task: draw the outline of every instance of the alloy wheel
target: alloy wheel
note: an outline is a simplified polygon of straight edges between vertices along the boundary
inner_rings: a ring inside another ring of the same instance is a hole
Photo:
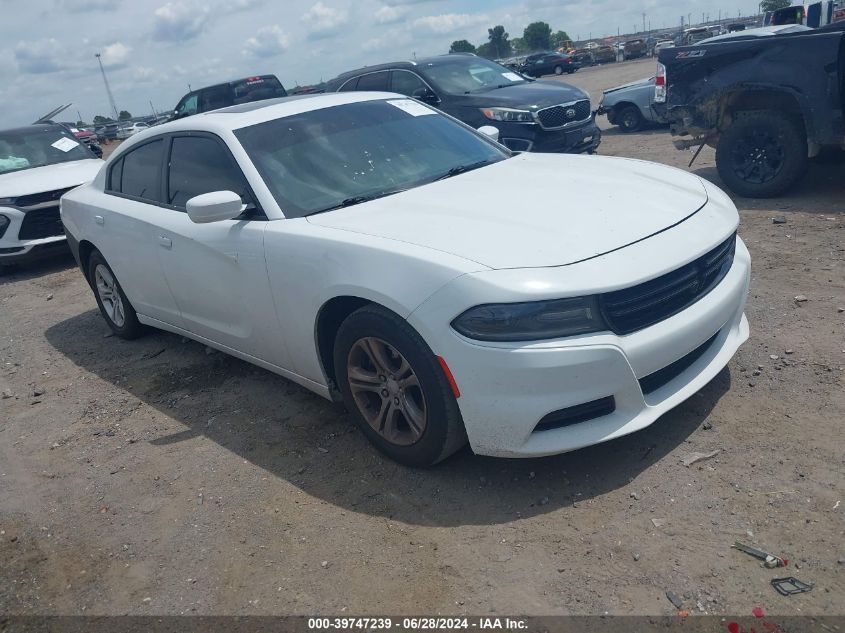
[[[784,165],[784,149],[778,138],[770,130],[760,129],[750,133],[737,142],[731,153],[734,173],[740,178],[748,183],[760,184],[770,181],[778,175]]]
[[[414,444],[422,437],[427,425],[427,408],[425,398],[418,377],[405,357],[391,345],[377,337],[365,337],[356,341],[350,349],[347,360],[347,370],[348,382],[356,405],[367,423],[387,441],[395,445],[406,446]]]
[[[109,319],[119,328],[123,327],[126,321],[126,316],[123,302],[117,287],[117,283],[109,268],[99,263],[95,268],[94,273],[94,280],[98,296]]]

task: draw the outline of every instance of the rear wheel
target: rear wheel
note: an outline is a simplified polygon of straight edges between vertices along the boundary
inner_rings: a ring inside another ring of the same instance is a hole
[[[143,325],[138,321],[136,312],[126,297],[113,272],[100,252],[95,249],[89,258],[88,265],[88,277],[94,292],[96,300],[102,316],[115,335],[125,339],[133,339],[142,335],[144,331]]]
[[[620,109],[615,119],[621,131],[627,133],[635,132],[643,126],[644,119],[638,107],[631,104]]]
[[[560,75],[563,73],[563,69],[562,66],[559,65],[554,67],[554,72],[556,75]]]
[[[719,175],[731,190],[742,196],[763,198],[777,196],[785,192],[804,174],[808,164],[806,138],[799,126],[794,120],[778,112],[765,111],[745,114],[735,120],[720,136],[716,149],[716,164]]]
[[[416,331],[397,315],[379,306],[366,306],[353,313],[341,324],[335,340],[334,355],[336,379],[346,405],[365,436],[381,451],[396,461],[411,466],[428,466],[443,460],[465,444],[466,437],[459,409],[449,383],[437,359]]]

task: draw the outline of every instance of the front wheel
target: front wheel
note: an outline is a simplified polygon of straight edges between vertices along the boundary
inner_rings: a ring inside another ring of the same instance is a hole
[[[560,75],[563,73],[563,69],[562,66],[558,66],[560,65],[556,66],[555,65],[554,72],[556,75]]]
[[[88,264],[88,278],[94,292],[96,300],[102,316],[114,334],[123,339],[133,339],[142,335],[144,331],[143,325],[138,321],[136,312],[124,293],[113,272],[100,252],[95,250],[90,256]]]
[[[793,119],[775,111],[750,112],[739,117],[720,135],[716,150],[716,164],[718,173],[728,187],[741,196],[761,198],[778,196],[794,185],[806,170],[808,161],[806,137],[800,127]]]
[[[388,310],[377,306],[366,306],[353,313],[341,324],[335,340],[334,357],[336,379],[346,405],[365,436],[381,451],[396,461],[409,466],[429,466],[441,461],[459,449],[466,441],[463,423],[454,394],[438,360],[420,336],[407,322]]]

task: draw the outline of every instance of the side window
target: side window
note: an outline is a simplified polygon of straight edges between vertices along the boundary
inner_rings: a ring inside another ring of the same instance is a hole
[[[202,90],[200,94],[200,111],[205,112],[233,105],[232,89],[227,85],[222,85]]]
[[[183,208],[189,199],[198,195],[215,191],[230,190],[240,195],[245,202],[249,202],[249,196],[245,180],[240,170],[218,141],[207,137],[174,137],[172,144],[168,175],[167,200],[168,204]]]
[[[110,183],[111,189],[116,192],[154,202],[159,202],[161,165],[163,140],[158,139],[130,151],[112,168]],[[119,175],[119,188],[114,178]]]
[[[392,82],[391,91],[409,96],[413,96],[416,91],[427,88],[426,84],[414,73],[406,71],[393,70],[391,76]]]
[[[359,78],[352,78],[344,84],[342,86],[339,90],[339,92],[353,91],[357,90],[357,85]]]
[[[188,116],[196,114],[198,105],[198,97],[197,93],[191,93],[182,99],[175,109],[177,117]]]
[[[112,166],[109,177],[108,190],[119,192],[121,191],[122,183],[123,162],[123,158],[121,158]]]
[[[389,75],[388,71],[381,71],[363,75],[358,80],[357,90],[364,91],[388,91],[388,79]]]

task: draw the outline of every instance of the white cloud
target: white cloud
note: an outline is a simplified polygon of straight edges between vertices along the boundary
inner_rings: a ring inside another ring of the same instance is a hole
[[[420,17],[414,21],[414,25],[422,28],[426,28],[435,33],[440,34],[450,33],[463,28],[484,24],[488,22],[489,18],[485,15],[457,14],[444,14]]]
[[[116,42],[102,48],[101,57],[104,66],[109,67],[115,67],[124,65],[130,52],[132,51],[132,48],[120,42]]]
[[[14,52],[15,60],[20,70],[25,73],[40,74],[58,72],[66,67],[66,53],[62,45],[55,38],[49,38],[34,41],[18,42]]]
[[[149,67],[143,66],[137,66],[132,71],[132,77],[135,82],[146,82],[151,81],[156,78],[157,74],[155,70]]]
[[[76,13],[80,13],[92,11],[113,11],[117,9],[120,3],[115,0],[56,0],[57,7],[63,8],[69,12]]]
[[[345,10],[329,7],[319,1],[306,12],[302,15],[301,20],[307,25],[310,37],[322,37],[333,33],[341,26],[347,22],[348,16]]]
[[[154,11],[154,17],[153,38],[157,40],[178,42],[191,39],[199,35],[205,28],[210,16],[210,10],[207,4],[185,0],[176,0],[160,7]]]
[[[287,34],[277,25],[273,25],[260,28],[254,36],[248,38],[244,45],[243,53],[257,57],[271,57],[279,54],[285,51],[289,45],[289,39]]]
[[[378,24],[392,24],[402,19],[407,11],[404,8],[386,5],[384,5],[377,10],[374,14],[375,19]]]

